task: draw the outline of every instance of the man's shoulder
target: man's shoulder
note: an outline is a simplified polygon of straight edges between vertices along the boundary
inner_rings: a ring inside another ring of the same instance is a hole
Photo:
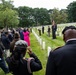
[[[56,51],[59,50],[65,46],[60,46],[56,48],[52,51]]]
[[[59,55],[57,56],[62,55],[63,52],[65,52],[64,47],[64,46],[62,46],[55,48],[51,53],[51,55]]]

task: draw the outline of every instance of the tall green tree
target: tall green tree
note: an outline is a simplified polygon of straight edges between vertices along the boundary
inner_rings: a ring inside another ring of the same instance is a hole
[[[34,8],[34,12],[33,15],[35,22],[36,25],[43,25],[50,24],[50,16],[47,9],[43,8]]]
[[[67,10],[63,11],[65,10],[60,10],[56,8],[54,8],[53,10],[52,8],[50,15],[51,21],[54,20],[57,24],[62,23],[66,23],[67,21],[67,16],[68,16],[66,12],[65,11]]]
[[[32,10],[33,12],[32,8],[25,6],[21,6],[16,9],[19,13],[19,18],[20,22],[19,26],[24,27],[28,27],[32,25],[33,23],[33,21]]]
[[[2,3],[0,5],[0,26],[7,27],[15,26],[19,24],[19,21],[17,17],[18,17],[18,12],[12,9],[13,7],[12,3],[11,5],[10,2],[8,2],[4,0],[2,0]]]
[[[13,3],[12,5],[13,1],[9,0],[8,1],[4,0],[0,0],[3,2],[1,3],[3,6],[3,10],[7,9],[5,8],[13,9],[14,7]]]
[[[51,21],[54,20],[57,24],[60,16],[59,10],[56,8],[55,7],[52,11],[50,17],[51,15]]]
[[[11,9],[6,8],[6,10],[4,11],[0,11],[0,19],[1,27],[3,24],[3,27],[8,27],[6,26],[10,27],[13,26],[14,28],[14,26],[19,24],[19,20],[17,19],[18,15],[19,14],[15,11],[14,11]]]
[[[37,25],[41,25],[50,24],[50,17],[47,9],[43,8],[35,8],[33,9],[29,7],[24,6],[22,7],[23,6],[19,7],[20,8],[16,9],[19,13],[19,18],[20,22],[19,26],[23,27],[27,26],[28,28],[28,26]]]
[[[74,1],[67,6],[68,16],[69,22],[76,22],[76,1]]]
[[[60,13],[61,16],[59,20],[60,22],[58,23],[67,23],[68,21],[68,17],[67,10],[66,9],[62,9],[61,8]]]
[[[47,9],[43,8],[40,8],[39,12],[40,10],[39,16],[40,14],[39,18],[40,17],[39,21],[41,25],[46,25],[50,24],[50,16]]]

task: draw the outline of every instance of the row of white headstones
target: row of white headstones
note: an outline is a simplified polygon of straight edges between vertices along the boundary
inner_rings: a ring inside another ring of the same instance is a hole
[[[45,49],[45,42],[43,41],[42,40],[35,32],[36,31],[32,30],[33,33],[41,46],[44,51]],[[51,51],[52,51],[51,47],[48,46],[48,57],[50,52]]]
[[[41,41],[43,40],[36,34],[34,30],[32,30],[33,33],[41,46],[44,51],[45,49],[45,43],[46,45],[45,41]],[[60,26],[59,24],[60,27],[57,28],[57,32],[55,33],[58,34],[60,36],[62,36],[61,30],[62,31],[66,25],[68,26],[71,25],[75,25],[76,27],[76,23],[70,23],[66,24],[67,25],[64,24]],[[48,57],[51,50],[52,52],[52,49],[49,45],[47,49],[49,50],[47,50],[48,52],[47,51],[48,55],[47,53]]]

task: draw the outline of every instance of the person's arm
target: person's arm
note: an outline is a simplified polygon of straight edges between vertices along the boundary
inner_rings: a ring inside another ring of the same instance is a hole
[[[56,68],[53,56],[52,52],[50,52],[50,55],[49,55],[46,67],[46,70],[45,75],[56,75]]]
[[[34,72],[32,71],[37,71],[42,69],[42,65],[41,62],[35,54],[33,53],[31,48],[29,48],[28,51],[29,56],[35,58],[33,59],[32,59],[30,63],[31,71]]]

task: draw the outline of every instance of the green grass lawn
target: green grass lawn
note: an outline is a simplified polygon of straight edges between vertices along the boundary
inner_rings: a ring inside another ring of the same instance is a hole
[[[46,50],[42,50],[42,49],[37,40],[33,34],[31,34],[31,46],[33,50],[33,51],[38,57],[41,61],[42,63],[43,69],[37,72],[34,72],[34,75],[45,75],[45,70],[46,66],[47,58]]]
[[[49,38],[46,31],[43,35],[42,33],[40,37],[39,34],[38,30],[34,28],[34,30],[36,33],[42,40],[42,42],[43,40],[46,44],[45,43],[46,49],[47,51],[47,47],[50,46],[52,50],[56,48],[64,45],[63,37],[58,35],[55,37],[58,39],[52,39],[52,33],[50,33],[50,37]]]

